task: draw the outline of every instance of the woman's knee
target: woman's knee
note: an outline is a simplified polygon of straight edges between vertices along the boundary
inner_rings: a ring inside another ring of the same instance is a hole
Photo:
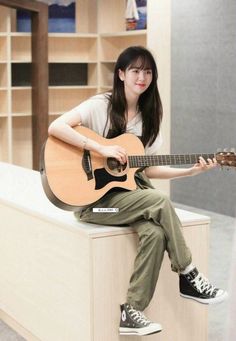
[[[152,240],[154,242],[159,245],[161,244],[165,244],[166,240],[165,234],[163,230],[160,226],[156,225],[154,225],[152,229],[150,231],[150,237]]]
[[[170,210],[172,212],[174,211],[173,206],[169,198],[166,194],[153,190],[151,191],[153,192],[148,193],[146,207],[143,211],[143,218],[148,221],[150,221],[154,220],[155,222],[160,221],[160,219],[161,215],[166,214],[164,213],[169,214]]]
[[[156,243],[161,244],[166,242],[166,239],[164,231],[161,227],[161,226],[155,224],[151,222],[144,221],[143,225],[139,226],[136,230],[137,234],[138,233],[140,240],[143,240],[148,241],[152,243]]]

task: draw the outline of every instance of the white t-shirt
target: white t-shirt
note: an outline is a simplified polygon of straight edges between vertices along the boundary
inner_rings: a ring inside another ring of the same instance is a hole
[[[105,126],[106,126],[105,135],[106,136],[108,132],[110,124],[109,119],[106,127],[107,118],[108,106],[109,101],[105,94],[100,94],[94,96],[83,102],[73,109],[72,108],[72,112],[77,112],[80,116],[82,125],[91,129],[99,134],[103,136]],[[127,123],[126,130],[127,133],[132,133],[138,136],[142,136],[142,120],[140,112],[131,120]],[[160,147],[162,143],[162,137],[160,133],[154,142],[150,147],[146,146],[145,151],[145,155],[153,155],[157,154]]]

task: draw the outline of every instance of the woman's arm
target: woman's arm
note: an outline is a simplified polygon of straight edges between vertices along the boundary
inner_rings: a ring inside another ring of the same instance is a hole
[[[149,178],[158,179],[171,179],[189,176],[193,176],[204,172],[210,170],[214,168],[218,165],[216,160],[214,158],[213,160],[209,159],[208,158],[206,162],[201,156],[199,159],[199,163],[196,163],[193,167],[187,168],[172,168],[168,167],[160,166],[149,167],[145,169],[145,173]]]
[[[85,148],[89,150],[99,152],[101,148],[100,144],[93,140],[88,138],[74,130],[73,127],[79,124],[79,123],[74,124],[67,121],[57,119],[50,125],[48,131],[49,135],[51,135],[67,143],[77,147],[80,148],[84,149]]]
[[[48,130],[49,135],[51,135],[67,143],[80,148],[89,150],[94,151],[105,157],[114,157],[123,164],[126,162],[126,153],[125,149],[118,145],[108,146],[102,145],[91,139],[84,136],[76,131],[76,130],[72,128],[82,123],[81,121],[79,113],[73,110],[66,113],[61,116],[51,123]]]

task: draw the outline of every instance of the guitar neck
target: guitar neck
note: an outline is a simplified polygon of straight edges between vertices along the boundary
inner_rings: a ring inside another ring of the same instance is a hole
[[[177,165],[194,164],[198,162],[199,161],[199,157],[202,156],[206,161],[208,158],[213,159],[215,156],[215,154],[174,154],[172,155],[152,155],[130,156],[128,157],[129,163],[129,167],[132,168],[136,168],[150,166],[156,166]]]

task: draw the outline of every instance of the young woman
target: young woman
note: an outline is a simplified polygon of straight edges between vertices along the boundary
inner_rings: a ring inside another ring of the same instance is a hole
[[[153,296],[164,254],[167,250],[171,263],[172,270],[179,274],[180,295],[187,298],[191,298],[201,303],[209,304],[223,301],[227,296],[226,292],[213,286],[197,269],[192,263],[191,253],[184,240],[181,229],[181,224],[169,199],[152,186],[149,178],[170,179],[186,176],[193,176],[214,168],[217,164],[215,160],[200,158],[198,163],[189,168],[174,168],[151,166],[136,172],[135,177],[137,188],[132,191],[114,189],[110,191],[95,203],[84,208],[81,213],[76,214],[81,221],[111,225],[128,225],[134,228],[139,237],[139,245],[125,303],[121,305],[120,335],[146,335],[158,332],[162,329],[160,324],[149,321],[142,312],[149,304]],[[96,152],[106,158],[111,156],[124,165],[127,161],[126,149],[118,145],[104,146],[72,129],[77,125],[81,124],[108,138],[114,137],[126,132],[132,133],[140,137],[145,149],[146,155],[157,154],[162,141],[160,130],[162,115],[162,106],[157,86],[158,77],[156,64],[152,55],[147,49],[137,46],[127,48],[121,53],[115,66],[113,88],[111,92],[94,96],[58,118],[49,126],[49,134],[77,147]],[[115,213],[103,211],[99,214],[93,212],[94,207],[105,208],[119,208]]]

